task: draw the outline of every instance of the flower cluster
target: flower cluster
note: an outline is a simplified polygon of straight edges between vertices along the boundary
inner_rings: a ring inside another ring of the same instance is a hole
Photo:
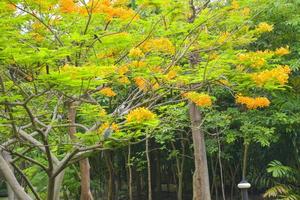
[[[140,77],[135,77],[137,78],[134,78],[135,83],[140,90],[146,91],[147,89],[147,82],[144,78]]]
[[[115,132],[119,132],[119,128],[117,124],[115,123],[111,123],[111,124],[108,122],[106,122],[102,124],[98,129],[98,134],[103,134],[105,131],[106,130],[110,128]]]
[[[257,27],[256,29],[257,31],[262,33],[265,32],[271,32],[273,29],[273,25],[271,25],[265,22],[261,22]]]
[[[288,47],[284,48],[285,47],[280,47],[282,48],[279,48],[275,50],[275,54],[281,56],[289,54],[290,52]]]
[[[255,83],[259,86],[263,86],[266,83],[270,81],[275,81],[282,85],[286,84],[288,81],[289,75],[291,72],[291,71],[290,67],[285,65],[286,66],[279,66],[276,68],[269,70],[265,70],[261,72],[252,74],[251,77]]]
[[[101,0],[89,1],[87,5],[87,8],[86,6],[82,6],[76,3],[72,0],[60,0],[59,3],[60,11],[63,13],[79,13],[83,15],[87,15],[91,10],[94,13],[106,14],[108,21],[112,18],[116,18],[127,19],[135,17],[138,17],[132,9],[128,9],[127,7],[122,7],[113,5],[109,0]]]
[[[131,57],[135,57],[139,58],[144,56],[144,54],[140,48],[132,48],[129,53],[128,55]]]
[[[255,98],[249,97],[238,95],[236,97],[236,103],[245,105],[247,108],[248,109],[255,109],[259,108],[268,107],[270,105],[270,101],[265,97],[257,97]]]
[[[166,75],[166,79],[169,80],[170,80],[174,79],[177,75],[177,71],[175,70],[170,70]]]
[[[129,122],[136,122],[140,123],[153,120],[156,118],[156,115],[153,113],[148,109],[143,107],[139,107],[129,112],[129,113],[126,117],[126,121]]]
[[[186,92],[188,93],[184,93],[183,96],[184,97],[195,103],[197,105],[203,107],[208,107],[212,105],[212,100],[210,96],[206,94],[202,93],[192,92]]]
[[[124,66],[119,66],[121,67],[117,68],[117,71],[119,75],[123,75],[129,71],[128,67],[126,65],[122,65]]]
[[[100,93],[106,96],[111,97],[116,96],[116,94],[110,87],[106,87],[102,89],[101,88]]]
[[[172,43],[168,38],[154,38],[156,39],[151,39],[145,42],[141,47],[145,53],[146,52],[155,51],[160,52],[173,54],[175,52],[175,48]]]
[[[136,68],[142,68],[148,65],[147,64],[147,63],[143,61],[135,61],[137,60],[133,61],[129,64],[132,66]]]
[[[239,4],[236,0],[233,0],[231,4],[232,9],[239,9],[240,5]]]
[[[267,62],[265,58],[266,57],[271,57],[274,53],[270,51],[266,50],[267,51],[261,51],[251,52],[240,54],[238,56],[238,60],[242,62],[243,62],[243,64],[247,63],[251,65],[252,67],[256,68],[260,68],[266,64]]]

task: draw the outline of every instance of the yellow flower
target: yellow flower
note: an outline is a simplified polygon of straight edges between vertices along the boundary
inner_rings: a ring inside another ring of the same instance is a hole
[[[249,15],[251,10],[249,9],[251,8],[245,7],[242,12],[244,16],[248,16]]]
[[[188,99],[193,102],[197,105],[203,107],[210,107],[212,104],[212,100],[210,96],[206,94],[202,93],[192,92],[186,92],[188,93],[184,93],[182,96]]]
[[[270,105],[270,101],[265,97],[257,97],[255,98],[249,97],[238,95],[236,97],[236,103],[240,104],[244,104],[247,108],[248,109],[255,109],[259,108],[268,107]]]
[[[140,90],[146,91],[147,89],[147,82],[144,78],[140,77],[135,77],[137,78],[134,78],[135,83],[138,87]]]
[[[289,54],[290,52],[288,47],[286,48],[282,47],[280,48],[279,48],[275,50],[275,54],[281,56]]]
[[[115,132],[119,132],[119,128],[117,124],[115,123],[110,124],[109,122],[106,122],[102,124],[98,129],[98,134],[103,134],[105,131],[106,130],[109,128],[110,128]]]
[[[123,75],[129,71],[128,67],[126,66],[128,65],[122,65],[124,66],[120,66],[117,70],[117,71],[119,75]]]
[[[130,82],[130,81],[126,76],[122,76],[118,79],[118,83],[119,82],[123,84],[129,84]]]
[[[132,48],[129,53],[128,55],[131,57],[143,57],[144,55],[144,54],[140,48]]]
[[[170,70],[166,75],[166,79],[168,80],[172,80],[173,79],[177,76],[177,72],[174,70]]]
[[[144,52],[156,51],[165,53],[169,53],[173,54],[175,52],[175,48],[172,43],[168,38],[157,38],[155,39],[151,39],[145,42],[141,47],[142,48]]]
[[[233,0],[231,4],[232,9],[238,9],[240,7],[239,3],[235,0]]]
[[[107,115],[107,113],[105,109],[101,109],[99,112],[99,117],[103,117]]]
[[[156,90],[160,88],[159,82],[158,84],[157,82],[153,84],[152,87],[155,91]]]
[[[252,65],[253,67],[257,67],[258,68],[264,66],[266,64],[266,60],[263,58],[257,58],[252,60],[254,60],[254,63]]]
[[[116,94],[110,87],[106,87],[102,89],[101,88],[100,93],[106,96],[111,97],[116,96]]]
[[[129,122],[136,122],[140,123],[152,120],[154,120],[156,117],[157,116],[148,109],[143,107],[139,107],[141,108],[137,108],[129,112],[129,113],[126,117],[126,121]]]
[[[230,86],[230,82],[229,81],[225,79],[222,79],[218,81],[223,85],[228,86]]]
[[[256,29],[257,31],[262,33],[265,32],[271,32],[273,29],[273,25],[269,25],[269,24],[265,22],[261,22]]]
[[[137,68],[141,68],[146,66],[148,64],[146,62],[140,61],[134,61],[130,64],[133,66]]]
[[[159,66],[152,66],[154,67],[150,67],[151,72],[156,73],[162,73],[163,71],[161,67]]]
[[[280,85],[283,85],[287,83],[288,81],[289,75],[291,72],[291,70],[289,66],[285,65],[286,66],[278,66],[278,67],[271,70],[267,70],[257,73],[253,73],[251,76],[252,80],[259,86],[263,86],[266,83],[273,80],[277,81]]]
[[[221,43],[223,43],[229,38],[230,34],[229,32],[222,32],[219,38],[218,37],[218,42]]]

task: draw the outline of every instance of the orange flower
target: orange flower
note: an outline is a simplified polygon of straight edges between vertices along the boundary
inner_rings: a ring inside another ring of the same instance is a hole
[[[60,9],[62,13],[72,13],[77,12],[79,11],[79,7],[75,4],[73,0],[60,0],[59,3]]]
[[[291,72],[291,70],[289,66],[285,65],[286,66],[278,66],[278,67],[271,70],[267,70],[257,73],[253,73],[251,76],[251,77],[255,83],[259,86],[263,86],[266,83],[273,80],[277,81],[280,85],[283,85],[287,83],[288,81],[289,75]]]
[[[147,89],[147,82],[144,78],[140,77],[135,77],[137,78],[134,78],[135,83],[138,87],[140,90],[146,91]]]
[[[126,121],[129,122],[136,122],[141,123],[147,121],[154,120],[156,117],[157,116],[148,109],[143,107],[139,107],[141,108],[137,108],[129,112],[129,113],[126,117]]]
[[[236,97],[236,103],[240,104],[244,104],[248,109],[255,109],[259,108],[268,107],[270,105],[270,101],[265,97],[257,97],[255,98],[249,97],[238,95]]]
[[[188,93],[184,93],[182,96],[190,100],[196,104],[197,105],[203,107],[210,107],[212,104],[212,100],[210,96],[206,94],[202,93],[192,92],[186,92]]]
[[[116,96],[116,94],[111,88],[107,87],[106,87],[102,89],[101,88],[100,93],[106,96],[111,97]]]

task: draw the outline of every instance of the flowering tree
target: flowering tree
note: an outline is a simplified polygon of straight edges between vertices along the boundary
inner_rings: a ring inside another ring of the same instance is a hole
[[[1,67],[0,86],[2,95],[0,99],[1,141],[1,151],[10,155],[13,159],[8,159],[0,155],[0,172],[17,197],[21,199],[32,199],[19,183],[11,168],[12,166],[25,179],[29,188],[37,199],[58,199],[65,169],[72,164],[79,161],[81,176],[81,199],[91,199],[88,156],[94,151],[114,148],[115,143],[121,144],[133,136],[129,132],[145,131],[156,125],[158,121],[155,109],[159,106],[181,101],[189,100],[195,152],[194,199],[210,199],[206,158],[203,134],[200,128],[202,117],[197,107],[211,107],[216,98],[209,95],[211,88],[221,85],[236,95],[236,102],[246,106],[249,110],[268,106],[271,102],[265,97],[259,97],[269,90],[282,89],[287,81],[290,67],[279,65],[278,56],[283,56],[290,51],[283,47],[275,50],[250,52],[241,48],[256,40],[259,35],[272,30],[272,26],[266,23],[252,24],[251,18],[264,9],[265,3],[253,1],[234,1],[229,5],[225,5],[221,2],[206,4],[190,1],[140,1],[136,2],[99,0],[82,1],[62,0],[7,0],[0,3],[0,9],[2,14],[1,27],[0,63]],[[29,169],[41,169],[46,176],[48,183],[35,189],[27,175]],[[20,169],[20,163],[31,163],[27,168]],[[46,187],[48,192],[43,192]]]

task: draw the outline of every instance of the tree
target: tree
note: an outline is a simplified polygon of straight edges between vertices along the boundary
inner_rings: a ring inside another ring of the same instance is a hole
[[[203,6],[199,5],[193,6],[191,16],[186,16],[192,6],[186,1],[131,1],[132,8],[122,1],[93,0],[89,1],[53,0],[42,1],[32,0],[7,0],[0,3],[1,16],[0,57],[1,72],[0,79],[1,95],[0,99],[1,141],[1,150],[9,153],[13,158],[13,165],[37,199],[59,199],[64,174],[70,165],[80,162],[81,180],[81,199],[92,199],[90,188],[89,156],[97,151],[111,149],[127,144],[134,138],[151,137],[149,130],[158,124],[157,109],[161,106],[184,101],[189,101],[194,141],[195,161],[194,199],[210,199],[204,139],[201,126],[206,107],[211,107],[215,98],[209,95],[212,88],[221,85],[236,94],[236,102],[250,109],[267,107],[270,103],[267,98],[258,96],[266,94],[266,90],[283,89],[291,69],[287,66],[279,65],[278,57],[283,56],[290,51],[286,48],[282,47],[272,51],[247,51],[242,48],[255,40],[258,36],[272,30],[273,26],[266,23],[253,24],[251,12],[254,16],[264,8],[264,2],[248,1],[234,1],[229,5],[216,2]],[[12,171],[7,160],[1,159],[1,172],[17,196],[31,199]],[[31,183],[37,173],[47,178],[48,183],[37,185],[37,192]],[[200,177],[206,177],[202,183]],[[196,108],[201,107],[202,113]],[[40,174],[37,169],[43,169]],[[19,167],[25,163],[25,167]],[[242,96],[250,95],[255,97]]]

